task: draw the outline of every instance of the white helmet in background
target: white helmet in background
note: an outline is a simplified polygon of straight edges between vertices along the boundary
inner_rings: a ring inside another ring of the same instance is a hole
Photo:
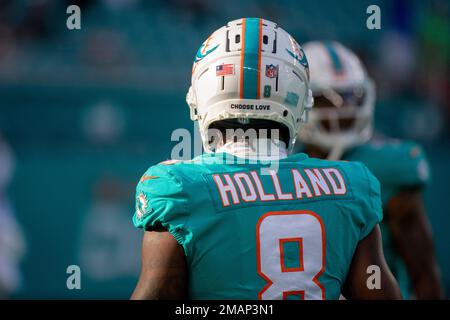
[[[315,41],[304,44],[304,50],[309,60],[311,77],[310,83],[314,98],[314,107],[309,116],[308,123],[301,128],[298,137],[304,143],[318,146],[323,150],[329,152],[328,159],[336,160],[340,158],[345,151],[366,142],[373,136],[373,119],[375,100],[375,87],[373,82],[368,76],[365,68],[359,58],[350,50],[337,42],[323,42]]]
[[[203,144],[206,151],[213,151],[208,139],[208,130],[214,122],[233,119],[245,124],[252,119],[258,119],[274,121],[286,127],[289,132],[288,150],[292,150],[306,108],[312,108],[312,93],[309,87],[309,73],[307,59],[300,45],[285,31],[272,22],[257,18],[244,18],[229,22],[223,27],[214,32],[200,47],[195,57],[192,73],[192,84],[188,92],[186,99],[191,111],[191,119],[198,122]]]

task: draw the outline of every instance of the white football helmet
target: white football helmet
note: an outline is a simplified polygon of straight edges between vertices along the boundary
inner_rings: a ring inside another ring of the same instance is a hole
[[[292,150],[300,124],[304,116],[304,110],[312,107],[312,93],[309,87],[309,73],[307,59],[300,45],[285,31],[272,22],[257,18],[243,18],[230,22],[210,35],[200,47],[195,57],[192,72],[192,83],[187,95],[186,99],[191,111],[191,119],[198,122],[204,148],[208,152],[213,151],[208,140],[208,129],[214,122],[223,120],[236,119],[245,123],[250,119],[258,119],[271,120],[283,125],[289,130],[289,137],[288,150]]]
[[[303,45],[310,64],[311,79],[310,83],[314,98],[314,107],[310,114],[308,123],[300,129],[298,137],[303,143],[315,145],[328,152],[328,159],[336,160],[340,158],[345,151],[351,148],[364,143],[370,139],[373,133],[373,119],[375,100],[375,87],[373,82],[368,76],[365,68],[359,58],[350,50],[337,42],[324,42],[314,41]]]

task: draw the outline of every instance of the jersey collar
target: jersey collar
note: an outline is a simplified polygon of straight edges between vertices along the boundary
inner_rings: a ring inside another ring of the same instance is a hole
[[[276,141],[269,139],[258,139],[256,144],[255,142],[256,147],[244,141],[230,142],[225,144],[216,150],[216,153],[225,153],[230,154],[236,157],[247,159],[255,160],[268,161],[274,161],[283,159],[287,157],[287,149],[285,143],[281,141],[277,140]]]

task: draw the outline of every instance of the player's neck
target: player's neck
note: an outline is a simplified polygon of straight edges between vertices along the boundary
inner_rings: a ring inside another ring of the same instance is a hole
[[[231,154],[237,157],[244,158],[260,160],[264,161],[271,160],[279,160],[287,157],[287,149],[285,143],[281,141],[277,140],[276,141],[269,139],[258,139],[252,144],[245,141],[231,141],[224,144],[224,145],[217,149],[216,153],[226,153]]]

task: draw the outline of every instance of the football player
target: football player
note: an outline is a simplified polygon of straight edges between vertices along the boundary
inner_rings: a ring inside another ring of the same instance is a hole
[[[422,190],[427,185],[429,178],[428,164],[424,152],[420,146],[413,142],[373,136],[373,120],[375,101],[375,88],[364,67],[356,55],[347,48],[336,42],[311,42],[304,45],[304,49],[309,61],[311,76],[311,87],[314,98],[314,110],[310,113],[309,123],[302,127],[299,133],[299,138],[305,145],[304,150],[309,156],[334,160],[360,161],[365,164],[380,182],[384,219],[381,225],[385,255],[389,266],[398,281],[404,297],[408,297],[408,277],[410,278],[414,294],[419,299],[442,298],[443,292],[440,284],[438,268],[432,242],[431,228],[428,221],[422,196]]]
[[[145,230],[142,247],[142,270],[131,299],[338,299],[342,292],[349,299],[400,299],[400,291],[384,260],[379,226],[382,216],[379,183],[364,165],[358,163],[329,161],[310,158],[305,154],[287,155],[292,151],[299,127],[305,119],[305,109],[312,107],[312,95],[309,85],[308,62],[300,45],[285,31],[272,22],[256,18],[245,18],[230,22],[212,34],[201,46],[196,54],[192,75],[192,84],[187,96],[192,120],[197,121],[206,153],[188,161],[166,161],[150,168],[142,177],[137,187],[134,225]]]

